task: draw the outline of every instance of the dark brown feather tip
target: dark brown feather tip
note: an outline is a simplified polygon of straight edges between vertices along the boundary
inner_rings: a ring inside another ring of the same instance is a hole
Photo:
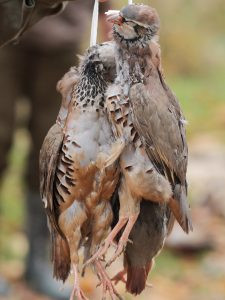
[[[134,295],[138,295],[145,289],[147,277],[148,277],[148,274],[151,268],[152,263],[148,263],[145,267],[133,267],[128,265],[127,270],[127,277],[126,288],[128,292]]]
[[[69,275],[70,271],[71,262],[70,257],[70,252],[68,244],[68,242],[57,233],[56,232],[53,236],[52,245],[52,252],[53,270],[53,274],[56,279],[65,282]]]

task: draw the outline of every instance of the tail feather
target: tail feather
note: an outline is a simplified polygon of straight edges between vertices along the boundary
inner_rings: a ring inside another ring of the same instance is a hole
[[[134,295],[139,295],[145,288],[148,275],[149,272],[152,266],[152,260],[151,262],[147,264],[143,267],[135,267],[128,264],[127,267],[127,277],[126,288],[128,292]]]
[[[188,232],[193,230],[192,222],[190,214],[190,210],[188,206],[186,194],[184,186],[178,184],[175,186],[174,193],[174,197],[170,199],[169,203],[168,204],[174,215],[176,219],[182,228],[186,233],[190,233]]]
[[[64,283],[67,278],[68,278],[70,271],[71,260],[70,259],[70,251],[68,243],[66,239],[62,237],[55,229],[53,233],[52,231],[52,251],[53,271],[53,276],[58,280],[62,280]]]

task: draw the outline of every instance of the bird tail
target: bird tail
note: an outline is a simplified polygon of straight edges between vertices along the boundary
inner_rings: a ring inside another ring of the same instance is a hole
[[[148,275],[152,267],[153,261],[152,259],[151,262],[146,264],[144,267],[136,267],[128,264],[127,267],[127,277],[126,288],[128,292],[134,295],[139,295],[145,288]]]
[[[69,246],[67,240],[63,237],[54,229],[53,228],[52,237],[52,253],[53,271],[53,275],[57,280],[61,280],[65,282],[69,275],[70,271],[71,260],[70,259],[70,251]]]
[[[176,219],[182,228],[186,233],[189,233],[189,231],[193,231],[192,221],[191,219],[190,210],[188,206],[186,192],[186,187],[183,185],[178,184],[175,186],[174,193],[174,197],[170,199],[169,203],[168,204]]]

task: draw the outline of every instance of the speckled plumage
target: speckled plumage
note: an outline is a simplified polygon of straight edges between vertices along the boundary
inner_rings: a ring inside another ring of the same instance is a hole
[[[111,129],[104,111],[104,95],[107,85],[112,82],[115,75],[115,64],[112,43],[105,43],[91,47],[86,53],[79,68],[77,76],[69,91],[64,87],[68,81],[61,82],[58,87],[62,91],[63,99],[67,99],[67,105],[63,102],[57,121],[53,128],[57,127],[57,130],[50,130],[42,146],[40,158],[41,192],[49,222],[52,237],[53,249],[54,277],[65,281],[69,274],[71,263],[74,269],[75,277],[74,289],[71,298],[75,295],[80,299],[86,299],[79,287],[77,268],[79,260],[78,251],[82,244],[85,245],[85,259],[94,253],[109,229],[112,221],[112,212],[110,200],[119,179],[119,172],[117,159],[124,145],[121,141],[115,141]],[[94,266],[100,278],[106,285],[110,282],[100,262],[95,261]],[[112,287],[106,286],[106,288],[112,292]]]

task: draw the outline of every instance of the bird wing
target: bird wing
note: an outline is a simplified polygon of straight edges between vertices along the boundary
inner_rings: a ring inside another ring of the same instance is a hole
[[[139,83],[132,86],[129,96],[131,102],[134,125],[144,144],[147,154],[157,170],[169,180],[173,188],[175,201],[172,204],[171,208],[176,218],[184,230],[187,232],[192,228],[188,210],[186,197],[187,193],[186,179],[186,175],[188,155],[188,151],[185,134],[184,119],[179,104],[170,90],[164,82],[161,72],[152,64],[145,84]]]
[[[185,131],[182,119],[177,113],[173,105],[160,85],[158,90],[157,86],[153,84],[150,86],[146,86],[142,84],[137,84],[130,90],[130,99],[132,104],[134,121],[135,127],[142,138],[146,146],[146,150],[158,171],[162,174],[169,177],[174,184],[175,182],[174,174],[176,176],[180,183],[185,184],[187,164],[187,146],[185,138]]]
[[[79,79],[79,74],[77,68],[72,67],[60,80],[57,84],[57,91],[62,95],[62,101],[60,109],[58,115],[56,123],[49,130],[45,138],[40,151],[39,162],[40,184],[40,189],[41,195],[48,218],[50,225],[60,233],[62,234],[57,222],[58,213],[58,209],[57,209],[59,205],[55,196],[54,189],[54,184],[57,165],[64,137],[63,128],[65,126],[66,120],[68,116],[71,104],[72,96],[71,94]]]
[[[70,256],[70,252],[67,240],[59,227],[58,223],[58,219],[59,205],[55,196],[54,189],[54,185],[57,165],[62,146],[64,136],[62,127],[57,123],[51,127],[46,136],[43,143],[40,153],[39,159],[40,181],[40,187],[41,195],[44,205],[47,216],[49,229],[51,234],[52,244],[52,250],[53,274],[56,279],[60,279],[64,282],[67,278],[69,274],[71,261]]]
[[[59,155],[62,145],[64,135],[62,129],[60,125],[56,123],[51,127],[46,136],[40,151],[39,161],[40,179],[40,187],[41,197],[44,203],[44,206],[51,226],[59,231],[57,220],[57,210],[55,209],[59,202],[54,203],[54,193],[53,189],[57,164]]]
[[[72,92],[76,85],[79,79],[77,68],[71,68],[57,84],[57,90],[61,93],[62,101],[58,116],[56,122],[49,130],[45,138],[40,151],[39,161],[40,183],[40,189],[42,201],[43,201],[48,221],[49,229],[51,233],[52,245],[53,274],[56,279],[60,279],[64,282],[67,278],[69,274],[71,261],[70,255],[70,251],[67,239],[58,225],[59,209],[60,203],[57,198],[55,189],[57,168],[59,162],[59,158],[62,152],[62,149],[64,137],[64,129],[72,104]]]

